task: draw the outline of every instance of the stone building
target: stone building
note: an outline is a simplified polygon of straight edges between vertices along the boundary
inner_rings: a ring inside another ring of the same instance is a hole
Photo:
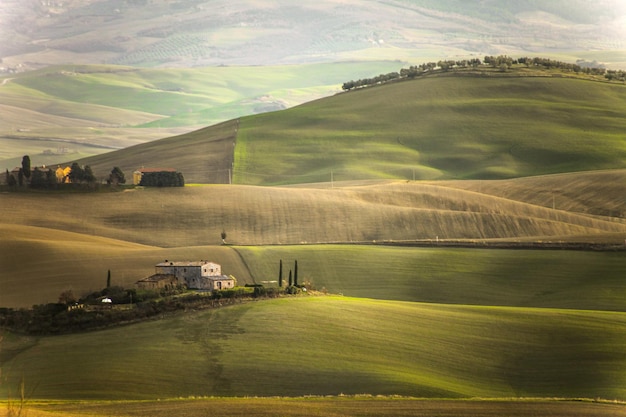
[[[165,262],[158,263],[155,267],[155,275],[137,282],[137,286],[152,286],[152,288],[164,288],[157,285],[172,285],[166,277],[174,277],[177,285],[184,285],[190,289],[209,290],[209,291],[234,288],[236,279],[222,274],[220,265],[212,262],[206,261],[174,262],[166,260]]]

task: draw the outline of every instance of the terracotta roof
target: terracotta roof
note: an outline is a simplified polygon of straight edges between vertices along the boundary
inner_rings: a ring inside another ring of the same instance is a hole
[[[202,278],[208,279],[212,281],[221,281],[228,280],[232,280],[234,279],[229,276],[223,275],[219,276],[214,276],[204,277]]]
[[[148,277],[138,281],[136,282],[158,282],[164,280],[176,280],[176,276],[172,274],[155,274]]]

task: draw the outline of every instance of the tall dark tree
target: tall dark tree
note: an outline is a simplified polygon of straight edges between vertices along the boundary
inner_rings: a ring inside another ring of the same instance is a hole
[[[279,263],[279,269],[278,284],[279,288],[282,288],[283,286],[283,267],[282,258]]]
[[[53,189],[57,187],[58,183],[55,170],[49,169],[46,172],[46,187],[50,189]]]
[[[107,281],[106,288],[109,288],[111,285],[111,272],[109,268],[107,275]]]
[[[35,188],[46,188],[47,186],[46,174],[37,167],[33,170],[33,174],[30,183],[30,187]]]
[[[83,169],[78,163],[74,162],[71,166],[71,170],[68,176],[69,176],[70,182],[73,183],[77,184],[82,182],[84,178],[84,171]]]
[[[11,187],[15,187],[17,185],[17,181],[13,174],[9,172],[8,168],[6,171],[6,184]]]
[[[126,180],[125,178],[125,174],[123,172],[120,168],[116,166],[112,170],[107,181],[107,183],[112,185],[125,184]]]
[[[296,259],[294,267],[294,286],[298,286],[298,263]]]
[[[23,174],[26,179],[29,179],[31,175],[31,163],[30,158],[28,155],[24,155],[22,161],[22,170]]]
[[[84,171],[83,180],[88,183],[95,183],[97,179],[90,166],[86,165],[84,168]]]
[[[293,286],[292,274],[292,270],[290,270],[289,273],[288,281],[289,285],[289,287]]]

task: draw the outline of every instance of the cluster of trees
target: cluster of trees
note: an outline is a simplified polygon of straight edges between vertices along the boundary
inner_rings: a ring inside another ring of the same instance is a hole
[[[613,81],[622,81],[622,82],[626,81],[626,71],[622,70],[607,70],[605,76],[608,80]]]
[[[268,287],[258,284],[207,293],[190,292],[183,286],[168,289],[150,290],[127,289],[121,286],[111,285],[111,272],[108,271],[106,285],[102,290],[89,293],[79,298],[75,296],[72,290],[63,291],[59,296],[58,302],[33,306],[31,309],[0,308],[0,327],[19,333],[38,335],[67,333],[94,330],[124,324],[137,322],[172,312],[194,309],[215,308],[257,298],[273,298],[285,294],[299,294],[311,284],[299,285],[298,280],[298,265],[296,260],[293,273],[289,270],[289,286],[284,289],[282,281],[282,259],[280,265],[279,288]]]
[[[17,172],[17,176],[7,170],[5,181],[8,186],[13,188],[27,186],[37,189],[53,189],[57,188],[62,184],[72,184],[72,186],[81,186],[85,185],[92,186],[98,183],[97,178],[89,165],[82,166],[75,162],[70,167],[53,169],[45,166],[32,168],[29,155],[24,155],[22,159],[22,164]],[[126,183],[125,175],[118,166],[111,171],[106,183],[116,185]]]
[[[0,308],[0,327],[19,333],[36,335],[57,334],[88,331],[125,324],[138,322],[165,314],[179,311],[215,308],[241,302],[245,299],[278,296],[278,290],[269,288],[238,288],[207,293],[193,293],[183,294],[185,290],[181,288],[165,291],[141,291],[115,286],[111,286],[77,299],[71,290],[64,291],[59,297],[59,302],[37,305],[30,309]],[[111,299],[111,303],[102,303],[103,296]]]
[[[147,172],[143,173],[139,186],[167,187],[184,187],[185,181],[182,173],[178,172],[168,171],[160,171],[156,172]]]
[[[498,56],[485,56],[483,60],[476,58],[465,60],[441,60],[437,62],[430,62],[401,69],[400,72],[393,72],[386,74],[382,74],[375,77],[349,81],[343,83],[342,89],[348,91],[357,88],[379,84],[399,79],[414,78],[428,73],[439,72],[446,72],[452,70],[470,68],[475,68],[484,65],[505,71],[515,65],[524,65],[531,67],[550,69],[554,68],[579,73],[593,75],[604,75],[607,79],[624,81],[626,75],[626,71],[621,71],[607,70],[600,66],[591,66],[567,63],[560,61],[537,57],[533,58],[525,57],[515,59],[505,55]]]
[[[98,179],[89,165],[82,166],[75,162],[69,167],[63,168],[59,166],[56,170],[47,166],[31,168],[30,156],[25,155],[22,160],[22,165],[17,172],[17,179],[15,174],[6,170],[5,176],[6,176],[5,182],[9,187],[14,188],[27,186],[37,189],[54,189],[58,188],[63,184],[71,184],[71,186],[88,186],[93,187],[98,183]],[[118,167],[114,167],[107,179],[107,184],[114,185],[125,184],[126,180],[123,171]]]
[[[304,290],[306,292],[306,285],[299,284],[298,277],[298,261],[295,259],[293,271],[290,268],[287,283],[288,284],[284,291],[288,294],[297,294]],[[283,289],[284,285],[283,272],[283,263],[282,258],[279,263],[278,285],[279,289]]]

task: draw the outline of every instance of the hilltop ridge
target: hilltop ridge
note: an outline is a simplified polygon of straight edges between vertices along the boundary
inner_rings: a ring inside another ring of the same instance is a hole
[[[626,129],[626,87],[619,83],[610,83],[558,76],[562,72],[520,68],[506,73],[485,69],[484,76],[462,72],[445,73],[388,83],[320,99],[282,111],[244,117],[190,133],[82,160],[98,171],[110,170],[115,160],[124,171],[151,164],[188,167],[184,173],[188,183],[226,183],[231,173],[234,184],[270,185],[375,179],[498,179],[592,170],[622,169],[626,166],[622,132]],[[208,150],[200,153],[187,151],[192,144]],[[218,149],[213,147],[224,140],[230,144]],[[201,162],[206,155],[216,162]]]

